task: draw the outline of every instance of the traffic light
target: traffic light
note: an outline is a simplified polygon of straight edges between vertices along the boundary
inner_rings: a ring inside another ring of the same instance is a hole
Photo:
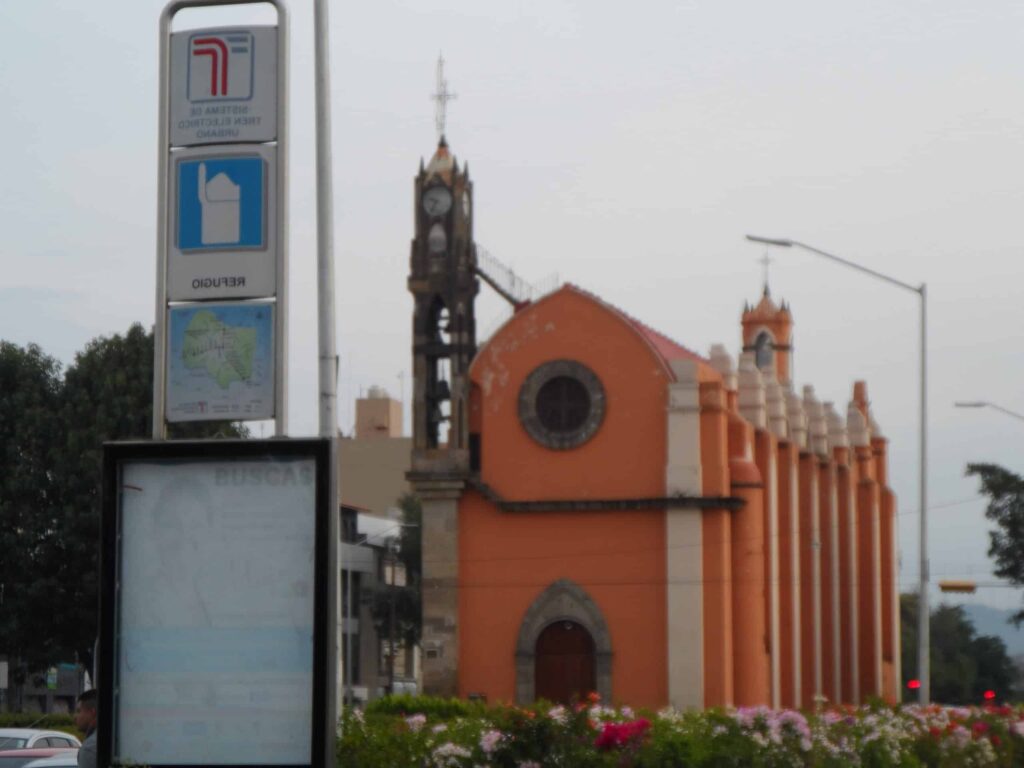
[[[983,697],[988,703],[996,698],[996,692],[990,689],[983,692]]]
[[[916,690],[921,687],[921,683],[919,679],[912,679],[907,682],[907,688],[912,690]]]

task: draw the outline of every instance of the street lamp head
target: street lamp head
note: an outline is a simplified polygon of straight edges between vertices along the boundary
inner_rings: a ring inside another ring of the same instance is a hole
[[[980,408],[984,407],[988,404],[983,401],[958,401],[954,403],[954,407],[961,408]]]
[[[793,241],[786,239],[780,239],[768,238],[747,234],[746,239],[753,242],[781,247],[793,247]]]

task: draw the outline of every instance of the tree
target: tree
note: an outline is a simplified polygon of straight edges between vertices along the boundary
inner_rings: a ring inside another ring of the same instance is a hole
[[[20,653],[28,669],[75,657],[89,670],[97,631],[102,449],[103,441],[149,438],[152,430],[153,336],[136,323],[126,334],[94,339],[76,357],[61,382],[57,364],[32,345],[25,350],[4,342],[0,348],[0,453],[5,459],[6,480],[0,480],[0,562],[4,594],[18,593],[18,603],[5,601],[0,617],[0,637],[10,653]],[[170,432],[174,437],[246,436],[245,429],[221,421],[178,425]],[[19,541],[9,541],[12,535],[27,539],[32,546],[19,564],[10,565],[8,555]],[[17,631],[32,638],[27,647]],[[21,594],[35,599],[20,600]]]
[[[996,523],[997,529],[989,532],[990,538],[989,556],[995,560],[996,565],[995,574],[1019,586],[1024,586],[1024,479],[1012,472],[993,464],[968,464],[966,475],[980,477],[982,493],[990,498],[985,514],[987,518]],[[1024,610],[1019,610],[1010,619],[1018,626],[1024,621]]]
[[[0,636],[13,663],[11,671],[14,683],[19,686],[25,679],[26,670],[48,662],[59,649],[54,638],[39,631],[38,618],[51,609],[50,593],[58,577],[46,567],[45,558],[57,533],[56,510],[53,488],[52,436],[55,430],[60,385],[59,364],[33,344],[24,349],[7,342],[0,342],[0,463],[3,469],[0,473]]]
[[[942,604],[932,611],[930,633],[931,699],[944,704],[984,704],[984,692],[991,689],[1003,700],[1013,695],[1018,673],[1002,639],[992,636],[977,636],[973,625],[961,606],[953,606]],[[903,594],[900,599],[901,617],[902,673],[905,679],[917,678],[917,626],[918,598],[916,594]],[[916,691],[904,690],[904,701],[916,699]]]
[[[976,660],[977,672],[973,692],[976,701],[988,690],[995,691],[1000,698],[1017,698],[1018,692],[1016,683],[1019,673],[1015,663],[1008,654],[1006,646],[1002,639],[992,636],[977,636],[972,643],[971,652]]]

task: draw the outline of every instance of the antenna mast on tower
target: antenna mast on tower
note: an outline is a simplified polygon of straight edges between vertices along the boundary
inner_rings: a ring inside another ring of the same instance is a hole
[[[443,55],[439,54],[437,65],[437,92],[430,97],[435,101],[435,122],[439,143],[445,138],[447,103],[457,98],[457,94],[448,91],[448,83],[444,76],[444,62]]]

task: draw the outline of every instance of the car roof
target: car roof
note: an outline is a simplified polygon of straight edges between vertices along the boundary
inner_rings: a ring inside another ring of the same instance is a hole
[[[50,757],[37,759],[25,764],[22,768],[69,768],[77,766],[77,759],[78,749],[73,749],[63,753]]]

